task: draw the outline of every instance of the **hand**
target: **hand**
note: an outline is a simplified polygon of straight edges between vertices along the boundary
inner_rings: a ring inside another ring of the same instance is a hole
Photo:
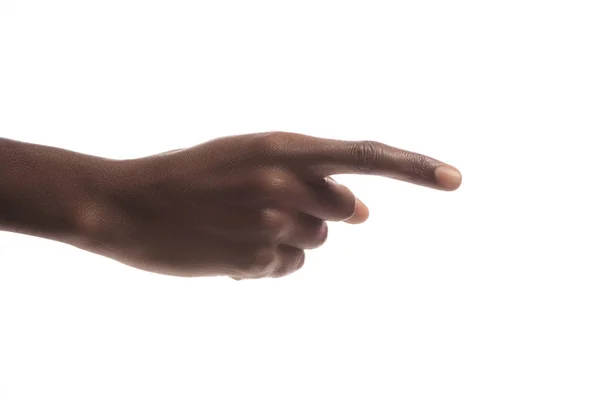
[[[456,169],[434,159],[371,141],[347,142],[281,132],[264,133],[224,137],[190,148],[138,159],[121,161],[107,160],[98,177],[98,192],[80,216],[84,239],[75,245],[144,270],[179,276],[207,276],[226,275],[236,279],[284,276],[297,270],[304,264],[305,250],[321,246],[327,238],[327,221],[364,222],[368,216],[368,209],[348,188],[339,184],[328,176],[336,174],[370,174],[384,176],[442,190],[454,190],[461,184],[461,175]]]

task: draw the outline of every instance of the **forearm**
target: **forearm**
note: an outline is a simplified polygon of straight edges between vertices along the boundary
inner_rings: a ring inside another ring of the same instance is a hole
[[[68,242],[75,240],[81,233],[81,222],[94,199],[92,194],[98,191],[100,163],[102,159],[56,148],[14,141],[0,138],[0,230],[15,232]]]

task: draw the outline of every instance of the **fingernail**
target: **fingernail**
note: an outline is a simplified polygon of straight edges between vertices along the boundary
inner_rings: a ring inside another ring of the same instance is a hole
[[[448,165],[443,165],[436,168],[434,172],[436,181],[441,188],[448,190],[454,190],[458,188],[461,184],[462,180],[462,176],[460,172],[455,168]]]

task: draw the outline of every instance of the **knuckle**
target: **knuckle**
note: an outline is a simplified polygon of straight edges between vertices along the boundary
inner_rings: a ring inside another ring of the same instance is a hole
[[[259,175],[258,180],[258,186],[259,190],[267,192],[272,192],[276,193],[284,189],[288,186],[288,176],[282,172],[275,169],[270,169],[270,170]]]
[[[288,226],[288,222],[286,216],[281,212],[277,210],[271,209],[263,209],[260,214],[259,223],[259,230],[269,238],[273,240],[277,240],[287,233]]]
[[[367,173],[371,172],[381,155],[382,149],[381,143],[370,140],[363,140],[355,143],[351,148],[352,156],[355,161],[357,166],[362,172]]]
[[[275,265],[277,258],[276,251],[271,248],[265,248],[257,251],[254,256],[254,267],[261,276],[267,275],[271,273]]]
[[[297,265],[296,270],[297,270],[303,267],[305,263],[305,252],[303,251],[301,251]]]
[[[258,278],[270,275],[276,266],[277,255],[275,249],[268,247],[260,248],[250,254],[243,268],[245,273],[252,278]]]
[[[274,155],[279,153],[284,148],[286,143],[288,142],[291,135],[290,133],[279,131],[272,131],[268,132],[262,133],[256,135],[256,138],[259,151],[264,155]]]
[[[328,236],[328,227],[327,222],[323,221],[319,221],[316,225],[312,226],[307,232],[308,235],[303,238],[303,244],[297,247],[304,249],[314,249],[323,246],[327,240]]]
[[[270,276],[274,278],[280,278],[291,274],[297,271],[303,267],[305,262],[305,252],[302,250],[298,250],[298,251],[294,258],[284,265],[280,266],[280,268],[273,272]]]
[[[329,232],[327,223],[323,222],[319,229],[315,246],[315,248],[323,246],[327,240]]]
[[[258,172],[253,176],[251,185],[256,197],[260,199],[271,201],[281,200],[290,187],[290,178],[284,171],[274,168],[270,168],[267,170]]]
[[[288,272],[291,273],[297,271],[303,267],[305,263],[305,253],[303,250],[299,250],[297,255],[294,261],[290,262],[290,264],[288,267]]]

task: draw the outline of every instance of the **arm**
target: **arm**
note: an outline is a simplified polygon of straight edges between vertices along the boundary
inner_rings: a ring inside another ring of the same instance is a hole
[[[107,169],[108,161],[98,158],[56,148],[19,142],[0,138],[0,230],[32,235],[73,244],[81,239],[84,232],[82,224],[88,205],[92,203],[101,185],[102,178],[108,175],[102,172]]]
[[[282,132],[271,132],[219,138],[190,148],[132,160],[110,160],[55,148],[0,139],[0,229],[61,241],[147,271],[180,276],[206,276],[227,275],[236,279],[285,276],[304,265],[305,250],[321,246],[327,238],[327,221],[364,222],[368,216],[368,209],[350,190],[328,176],[338,174],[367,174],[383,176],[441,190],[454,190],[461,184],[461,175],[455,168],[432,158],[371,141],[347,142]]]

